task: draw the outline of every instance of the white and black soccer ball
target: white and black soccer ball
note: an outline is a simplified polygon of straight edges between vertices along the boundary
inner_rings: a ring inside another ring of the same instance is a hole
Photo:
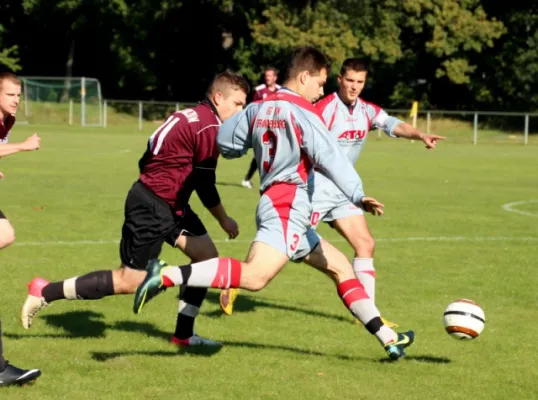
[[[485,315],[481,307],[474,301],[467,299],[458,299],[447,306],[445,310],[443,319],[446,332],[455,339],[462,340],[471,340],[477,338],[483,330],[485,325]]]

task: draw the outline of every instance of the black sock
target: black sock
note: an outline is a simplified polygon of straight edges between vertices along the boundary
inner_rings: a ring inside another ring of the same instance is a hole
[[[186,306],[187,308],[178,313],[174,336],[179,339],[185,339],[191,337],[193,334],[195,317]],[[184,289],[180,289],[180,299],[189,305],[199,308],[204,300],[207,293],[207,288],[188,287],[184,287]]]
[[[5,370],[6,366],[5,360],[3,357],[3,350],[2,337],[1,320],[0,322],[0,372],[2,372]]]
[[[257,166],[256,159],[252,159],[249,169],[245,177],[245,180],[250,181],[252,178],[254,174],[257,169]]]
[[[47,303],[61,299],[69,299],[96,300],[114,294],[112,271],[109,270],[105,271],[95,271],[80,277],[73,278],[63,281],[51,283],[44,288],[42,293]]]
[[[384,325],[381,318],[379,317],[373,317],[365,326],[369,333],[374,334],[379,331],[380,328]]]

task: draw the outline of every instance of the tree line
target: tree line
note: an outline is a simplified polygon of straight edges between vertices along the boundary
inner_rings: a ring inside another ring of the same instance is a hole
[[[96,77],[101,81],[104,96],[108,98],[154,100],[195,101],[202,97],[206,87],[216,72],[228,67],[242,72],[253,85],[260,83],[262,70],[269,65],[283,70],[282,59],[288,50],[296,45],[311,44],[323,49],[333,60],[333,75],[327,89],[333,89],[340,64],[346,57],[357,56],[367,60],[370,67],[369,81],[363,97],[387,107],[408,107],[414,99],[426,108],[517,111],[537,111],[538,105],[538,2],[531,0],[504,2],[493,0],[320,0],[316,1],[246,0],[3,0],[0,5],[0,67],[23,75]]]

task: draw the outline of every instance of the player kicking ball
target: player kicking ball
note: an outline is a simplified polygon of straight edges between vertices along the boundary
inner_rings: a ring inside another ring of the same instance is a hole
[[[135,294],[134,312],[139,313],[147,302],[167,288],[179,285],[208,288],[241,288],[251,291],[260,291],[280,272],[289,261],[302,261],[327,274],[335,283],[339,297],[351,313],[362,322],[367,330],[374,335],[393,361],[405,356],[405,349],[414,342],[414,331],[398,333],[383,323],[378,310],[358,279],[345,255],[325,240],[320,238],[310,226],[312,208],[307,178],[313,166],[320,169],[355,205],[374,215],[382,215],[384,206],[375,199],[364,195],[361,179],[329,133],[318,111],[311,103],[322,95],[330,64],[326,56],[314,47],[306,46],[297,49],[291,54],[282,89],[259,102],[253,103],[224,123],[219,130],[217,140],[221,154],[226,158],[239,158],[252,148],[260,171],[260,190],[262,194],[256,210],[257,233],[245,261],[222,257],[182,266],[169,266],[162,261],[153,260],[148,264],[147,275]]]
[[[369,132],[374,129],[382,129],[387,136],[394,138],[403,138],[422,141],[428,150],[435,148],[438,140],[444,140],[443,136],[424,134],[403,121],[389,115],[377,105],[364,101],[359,97],[366,83],[368,69],[365,62],[357,58],[348,58],[342,64],[338,78],[339,89],[314,104],[321,114],[330,133],[338,143],[341,150],[354,166],[364,146]],[[374,264],[375,241],[368,227],[364,212],[360,207],[356,207],[336,185],[320,171],[316,169],[310,177],[314,190],[312,198],[313,211],[311,220],[312,226],[315,230],[321,221],[326,222],[338,232],[354,249],[354,258],[352,264],[355,275],[361,282],[370,298],[374,300],[376,279]],[[224,313],[231,315],[233,311],[233,305],[239,293],[239,289],[226,289],[220,293],[220,305]],[[397,327],[395,323],[383,320],[388,326]]]

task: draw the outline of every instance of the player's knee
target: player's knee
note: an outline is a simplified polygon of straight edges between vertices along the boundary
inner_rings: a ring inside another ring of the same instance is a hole
[[[14,243],[15,239],[15,233],[13,228],[9,225],[3,229],[0,233],[0,249],[4,248],[10,245],[10,244]]]
[[[366,252],[373,254],[375,250],[375,244],[376,246],[375,239],[370,235],[363,235],[359,236],[356,244],[354,249],[356,253],[360,253],[358,252],[361,251],[361,253]]]
[[[244,288],[250,291],[255,291],[253,292],[259,291],[263,289],[267,286],[270,281],[270,278],[264,275],[260,274],[261,275],[253,275],[248,278],[242,285]]]

